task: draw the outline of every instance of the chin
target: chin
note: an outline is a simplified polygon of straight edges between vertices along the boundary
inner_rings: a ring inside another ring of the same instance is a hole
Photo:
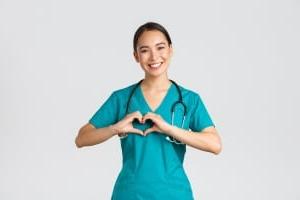
[[[152,72],[150,70],[150,72],[146,70],[145,69],[145,74],[148,76],[154,77],[158,77],[163,75],[167,73],[166,72],[167,70],[162,71]]]

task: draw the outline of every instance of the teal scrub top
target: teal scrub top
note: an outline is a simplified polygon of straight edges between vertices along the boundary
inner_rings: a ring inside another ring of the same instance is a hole
[[[177,200],[189,200],[194,199],[191,185],[184,169],[183,164],[186,148],[186,144],[176,144],[166,140],[166,134],[156,132],[152,132],[145,136],[128,133],[128,137],[120,138],[120,142],[122,151],[122,166],[114,186],[111,200],[162,200],[168,199]],[[94,114],[89,121],[94,127],[99,128],[108,126],[116,123],[126,116],[126,106],[129,96],[135,85],[135,83],[124,88],[114,91],[99,109]],[[183,128],[187,130],[198,131],[210,126],[215,126],[200,96],[195,92],[187,89],[179,85],[183,99],[187,107],[187,112],[185,122]],[[179,98],[176,86],[172,83],[167,92],[164,98],[156,110],[151,110],[143,94],[140,86],[137,87],[131,99],[128,113],[140,111],[143,116],[148,112],[153,112],[160,115],[166,121],[171,124],[171,107]],[[183,114],[183,108],[179,103],[175,108],[174,126],[181,127]],[[149,122],[142,124],[134,121],[133,126],[141,130],[145,130],[151,126]]]

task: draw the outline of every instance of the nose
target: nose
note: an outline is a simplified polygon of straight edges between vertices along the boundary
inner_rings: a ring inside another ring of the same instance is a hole
[[[157,60],[158,56],[159,56],[157,51],[153,50],[152,50],[150,55],[150,59],[153,61]]]

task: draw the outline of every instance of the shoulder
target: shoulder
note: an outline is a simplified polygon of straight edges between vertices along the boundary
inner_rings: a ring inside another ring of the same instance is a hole
[[[194,90],[182,85],[179,83],[178,85],[180,89],[182,92],[183,101],[189,106],[192,108],[194,108],[198,106],[204,106],[204,102],[203,98],[201,94],[201,92]]]
[[[123,98],[128,96],[129,95],[136,84],[137,83],[131,83],[131,84],[124,86],[124,87],[113,90],[112,95],[113,96],[117,98]]]
[[[194,101],[198,98],[200,98],[200,96],[199,92],[196,91],[187,87],[188,86],[181,85],[180,83],[176,84],[179,86],[181,92],[184,99],[189,99],[193,101]]]

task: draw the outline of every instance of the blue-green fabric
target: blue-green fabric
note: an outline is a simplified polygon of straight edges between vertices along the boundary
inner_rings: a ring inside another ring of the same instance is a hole
[[[142,136],[137,134],[128,134],[128,137],[120,139],[122,151],[122,167],[114,186],[111,200],[161,200],[167,199],[177,200],[189,200],[194,199],[191,185],[183,167],[184,156],[186,151],[186,145],[172,143],[167,140],[165,134],[157,132],[152,132],[146,136]],[[130,86],[114,91],[99,109],[95,113],[89,121],[95,128],[105,127],[115,123],[122,119],[126,116],[126,106],[129,96],[135,85],[135,83]],[[183,100],[187,107],[187,113],[185,122],[183,128],[187,130],[197,131],[198,132],[207,127],[211,126],[215,126],[199,94],[183,87],[179,86],[182,92]],[[162,116],[164,120],[171,124],[171,107],[174,102],[178,100],[179,96],[175,85],[173,83],[169,88],[166,95],[156,110],[152,111],[147,102],[141,90],[140,86],[137,87],[131,99],[128,113],[139,111],[144,115],[148,112],[154,112]],[[183,106],[177,105],[175,112],[174,124],[180,128],[183,114]],[[142,130],[149,128],[152,125],[148,122],[143,124],[134,121],[133,126]]]

